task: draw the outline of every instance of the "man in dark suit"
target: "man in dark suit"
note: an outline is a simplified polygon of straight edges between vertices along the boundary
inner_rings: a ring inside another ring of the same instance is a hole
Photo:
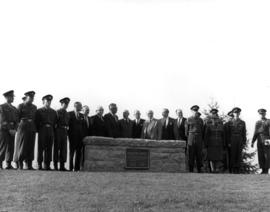
[[[81,156],[83,144],[84,132],[84,118],[82,114],[80,112],[82,108],[82,104],[79,102],[75,102],[74,105],[74,111],[69,112],[69,128],[68,133],[70,145],[70,162],[69,160],[70,167],[70,171],[79,171],[80,169]],[[75,168],[74,165],[73,161],[74,157],[74,153],[75,155]]]
[[[93,136],[98,136],[107,137],[108,135],[107,125],[106,124],[103,115],[104,111],[103,107],[99,106],[96,111],[96,115],[95,115],[91,117],[92,133]]]
[[[177,118],[174,123],[174,127],[176,140],[182,140],[187,141],[187,137],[185,133],[185,127],[186,119],[187,118],[183,117],[183,113],[181,109],[177,109],[176,112]]]
[[[140,118],[141,114],[139,110],[137,110],[134,112],[135,120],[134,119],[132,123],[133,123],[132,130],[132,138],[141,138],[143,125],[145,121],[145,120]]]
[[[131,120],[129,118],[129,112],[128,110],[124,110],[123,115],[123,120],[122,118],[119,122],[119,127],[120,137],[125,138],[131,138],[132,136],[132,130],[133,124]]]
[[[175,136],[174,125],[175,120],[169,117],[169,110],[165,108],[164,110],[163,108],[162,114],[163,118],[159,120],[158,125],[158,139],[161,140],[175,140]]]
[[[88,106],[86,104],[84,107],[83,105],[82,114],[83,112],[84,122],[84,136],[91,136],[92,134],[91,118],[89,116],[90,110]]]
[[[115,138],[121,136],[119,135],[119,131],[118,116],[116,114],[118,109],[116,104],[115,103],[111,103],[109,106],[109,108],[110,112],[104,115],[104,119],[107,127],[108,133],[107,137],[111,137]]]

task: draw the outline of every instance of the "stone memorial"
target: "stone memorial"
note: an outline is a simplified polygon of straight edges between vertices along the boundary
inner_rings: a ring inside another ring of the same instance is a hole
[[[141,139],[119,138],[95,137],[91,136],[85,138],[83,142],[84,144],[84,158],[83,167],[84,171],[124,171],[137,170],[155,172],[186,172],[185,149],[185,141],[175,140],[151,140]]]

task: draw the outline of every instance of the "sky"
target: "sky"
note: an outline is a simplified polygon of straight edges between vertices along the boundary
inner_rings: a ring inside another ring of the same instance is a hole
[[[56,0],[38,1],[0,1],[0,94],[14,88],[16,97],[14,105],[19,104],[25,91],[36,90],[35,104],[40,108],[42,95],[51,94],[55,97],[51,106],[56,109],[59,107],[59,99],[68,96],[74,101],[80,101],[90,107],[91,115],[95,114],[96,107],[102,105],[107,113],[109,103],[114,102],[118,105],[120,119],[124,109],[129,109],[132,114],[135,109],[140,109],[144,118],[147,110],[154,110],[156,118],[160,118],[162,108],[169,108],[171,117],[175,117],[175,108],[182,108],[185,116],[190,116],[190,106],[197,104],[203,109],[207,109],[207,104],[213,99],[219,103],[221,111],[227,112],[236,106],[242,108],[242,118],[247,124],[249,134],[251,138],[255,122],[258,118],[257,110],[264,107],[270,111],[270,81],[269,77],[270,63],[270,1],[230,0],[223,1],[201,0],[108,0],[82,1]],[[0,101],[5,101],[1,96]]]

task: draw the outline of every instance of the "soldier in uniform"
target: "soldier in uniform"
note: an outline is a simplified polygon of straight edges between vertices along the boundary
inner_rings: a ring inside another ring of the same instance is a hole
[[[197,167],[197,171],[200,173],[201,172],[202,162],[202,157],[203,137],[203,131],[204,127],[203,120],[200,118],[198,110],[199,110],[199,106],[195,105],[191,107],[191,111],[193,112],[193,115],[187,119],[186,124],[186,135],[188,139],[188,145],[189,165],[189,172],[193,172],[195,160],[196,160]]]
[[[43,103],[43,107],[37,110],[36,117],[36,125],[38,133],[38,159],[37,157],[38,165],[38,169],[42,171],[42,163],[44,160],[44,169],[47,170],[51,170],[50,165],[50,163],[52,159],[52,149],[54,138],[54,131],[56,123],[57,117],[56,111],[51,108],[51,102],[53,98],[53,96],[51,95],[47,95],[42,98]]]
[[[212,115],[206,120],[205,127],[205,131],[204,136],[205,146],[207,150],[207,160],[209,161],[210,167],[210,171],[213,173],[217,173],[220,171],[221,163],[222,159],[223,161],[223,148],[225,144],[225,136],[223,123],[221,119],[219,118],[217,109],[213,108],[210,112]]]
[[[25,98],[24,102],[19,105],[17,109],[18,109],[18,113],[19,123],[16,140],[16,149],[14,161],[17,163],[19,169],[23,169],[23,163],[24,161],[27,165],[27,169],[32,170],[33,170],[32,163],[34,159],[35,136],[36,134],[35,117],[37,109],[37,107],[33,104],[35,93],[34,91],[30,91],[25,93]]]
[[[260,120],[256,122],[254,135],[252,141],[251,147],[253,148],[254,146],[255,141],[257,140],[257,145],[258,155],[259,165],[262,170],[262,174],[268,174],[268,172],[270,164],[270,146],[269,142],[270,136],[270,120],[266,118],[266,112],[268,112],[264,109],[259,109],[258,112],[260,114],[261,118]]]
[[[60,109],[56,111],[57,115],[56,126],[55,132],[54,151],[54,169],[58,171],[58,162],[60,162],[60,171],[66,171],[65,166],[64,167],[67,157],[67,142],[69,119],[69,115],[67,111],[67,109],[70,101],[71,100],[67,97],[60,100],[61,105]]]
[[[230,158],[230,164],[229,171],[230,169],[232,173],[240,173],[240,167],[242,151],[247,139],[246,138],[246,125],[244,121],[239,118],[241,112],[241,108],[236,107],[232,110],[234,118],[231,121],[230,120],[226,126],[226,133],[227,139],[226,137],[227,142],[226,143],[230,150],[229,156]]]
[[[14,150],[14,146],[15,136],[17,128],[18,123],[17,110],[12,104],[14,100],[14,91],[12,90],[3,94],[7,102],[1,105],[0,106],[0,169],[2,169],[2,164],[5,158],[6,164],[6,169],[13,169],[12,165],[11,164],[13,156]]]
[[[229,122],[233,119],[233,112],[231,111],[230,110],[227,114],[224,126],[225,134],[225,142],[224,157],[223,161],[224,169],[223,171],[229,170],[230,173],[232,173],[232,171],[230,167],[230,147],[228,145],[228,135],[227,135]]]

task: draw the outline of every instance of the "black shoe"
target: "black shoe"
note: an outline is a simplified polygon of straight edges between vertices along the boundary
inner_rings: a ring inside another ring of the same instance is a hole
[[[67,171],[67,169],[65,169],[64,163],[60,163],[60,171]]]
[[[43,170],[42,165],[43,164],[38,164],[38,168],[36,169],[40,170]]]
[[[54,170],[58,171],[58,164],[56,163],[54,163]]]
[[[33,170],[35,169],[31,166],[28,166],[28,170]]]
[[[18,168],[19,170],[23,170],[23,162],[18,162]]]
[[[27,164],[27,169],[30,170],[34,170],[33,166],[32,165],[32,161],[28,161]]]
[[[44,170],[49,171],[51,171],[51,169],[49,165],[45,165]]]

